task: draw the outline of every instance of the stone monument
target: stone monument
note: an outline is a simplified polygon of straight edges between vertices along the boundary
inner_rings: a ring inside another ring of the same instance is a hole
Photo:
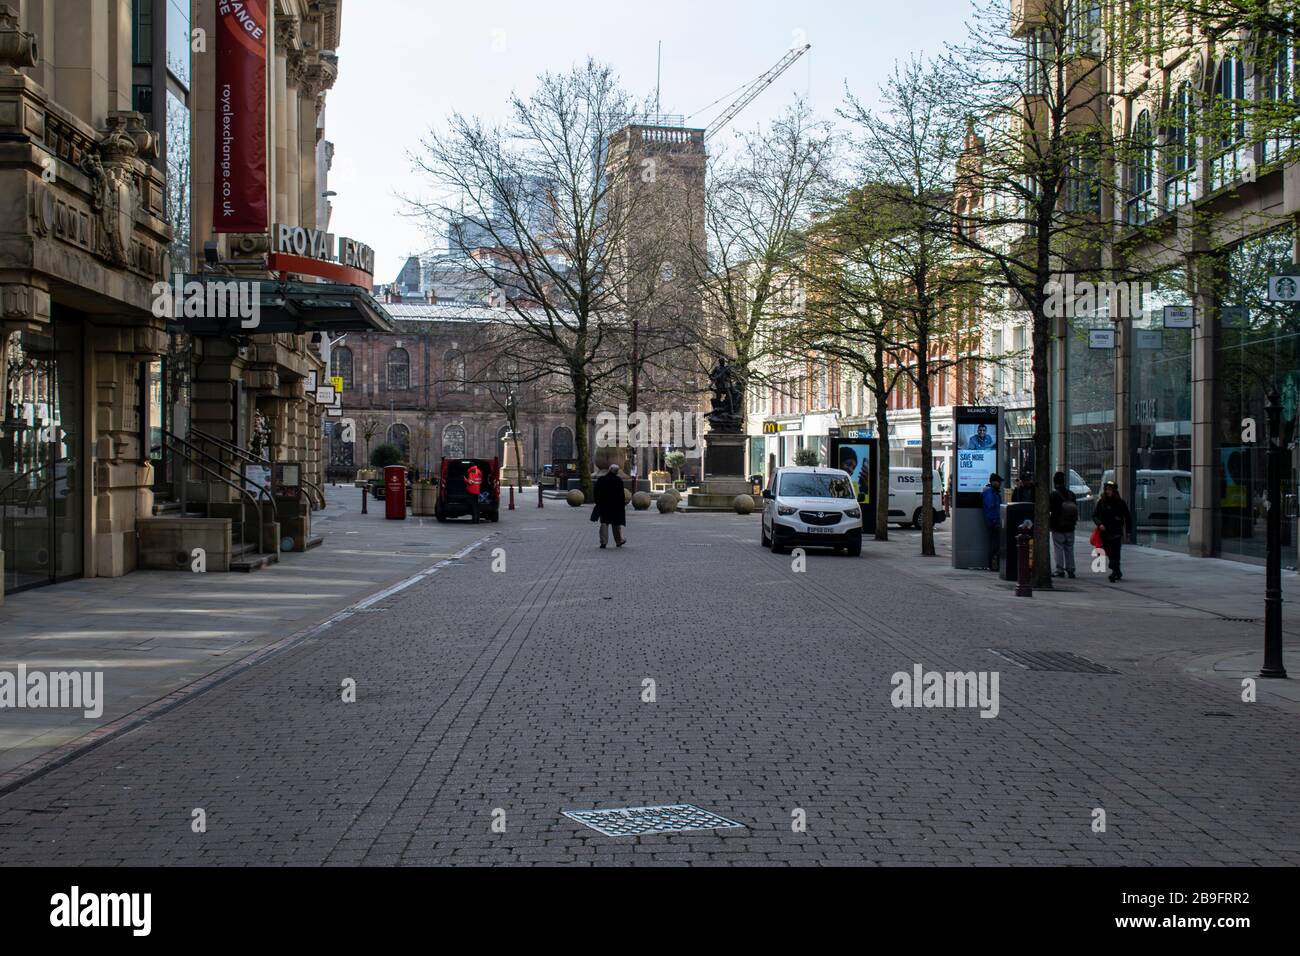
[[[743,388],[733,366],[721,356],[709,375],[713,394],[711,402],[712,410],[707,414],[708,430],[704,437],[703,478],[700,487],[687,494],[685,510],[732,511],[736,495],[752,493],[752,486],[744,473],[745,441],[743,407]]]

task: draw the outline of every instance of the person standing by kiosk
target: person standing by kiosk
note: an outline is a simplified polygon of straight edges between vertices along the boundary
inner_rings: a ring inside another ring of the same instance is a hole
[[[1001,521],[1000,508],[1002,501],[1001,484],[1002,478],[995,472],[990,475],[988,483],[982,491],[982,505],[984,522],[988,536],[988,569],[997,572],[999,565]]]

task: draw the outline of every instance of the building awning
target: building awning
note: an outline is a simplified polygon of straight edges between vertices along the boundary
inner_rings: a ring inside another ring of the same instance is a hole
[[[249,279],[209,274],[185,275],[183,285],[172,284],[168,314],[168,331],[204,335],[242,335],[325,332],[334,333],[361,331],[392,333],[396,329],[386,312],[367,290],[344,284]]]

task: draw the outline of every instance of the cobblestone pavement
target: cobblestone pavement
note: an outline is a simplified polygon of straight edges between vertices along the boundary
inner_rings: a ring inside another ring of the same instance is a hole
[[[551,507],[505,514],[492,539],[461,561],[0,798],[0,859],[9,864],[605,864],[1300,864],[1300,762],[1296,754],[1300,716],[1190,677],[1167,660],[1174,650],[1212,641],[1221,621],[1104,603],[1067,609],[1015,598],[1002,589],[959,590],[895,557],[904,544],[866,545],[861,559],[811,553],[805,574],[759,546],[757,519],[722,515],[630,514],[629,546],[600,552],[585,511]],[[561,815],[563,810],[692,803],[744,824],[743,829],[608,838]],[[998,715],[985,720],[976,708],[894,708],[891,674],[924,670],[1000,672]],[[1100,674],[1024,670],[990,651],[992,647],[1071,651],[1121,672]],[[340,699],[347,678],[357,681],[355,704]],[[194,833],[193,812],[204,810],[207,832]],[[1105,832],[1095,832],[1096,809],[1105,811]]]

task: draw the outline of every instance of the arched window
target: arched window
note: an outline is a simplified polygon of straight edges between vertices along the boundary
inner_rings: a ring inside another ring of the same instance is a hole
[[[1300,52],[1292,35],[1277,35],[1260,44],[1270,51],[1268,68],[1260,67],[1263,74],[1263,95],[1266,99],[1280,103],[1294,103],[1300,100],[1300,93],[1297,89],[1297,57]],[[1284,121],[1266,124],[1275,128],[1268,129],[1263,144],[1263,162],[1272,162],[1278,160],[1295,145],[1295,135]],[[1293,115],[1289,107],[1278,111],[1279,116]]]
[[[387,390],[392,391],[407,390],[410,386],[410,360],[408,352],[401,348],[394,348],[388,353],[387,362]]]
[[[1188,80],[1178,86],[1170,103],[1164,148],[1164,160],[1167,177],[1164,188],[1166,209],[1171,209],[1184,204],[1194,198],[1194,185],[1196,181],[1196,101],[1193,86]]]
[[[1138,115],[1133,124],[1131,142],[1131,155],[1128,172],[1130,197],[1128,201],[1128,212],[1127,221],[1131,224],[1142,224],[1150,219],[1152,211],[1148,196],[1154,182],[1155,135],[1150,113],[1144,109]]]
[[[443,359],[444,369],[444,377],[450,390],[457,391],[464,391],[466,387],[466,366],[464,354],[458,350],[453,349],[446,352]]]
[[[466,432],[463,426],[456,424],[445,426],[442,436],[442,456],[448,458],[463,458],[466,454]]]
[[[330,373],[332,377],[338,377],[343,379],[343,387],[345,391],[353,389],[354,385],[353,370],[353,355],[350,349],[346,347],[337,347],[331,352]]]
[[[1210,120],[1214,134],[1210,140],[1217,155],[1210,156],[1211,179],[1210,188],[1216,189],[1235,180],[1247,150],[1237,148],[1245,138],[1245,87],[1244,64],[1239,56],[1226,56],[1220,61],[1215,77],[1213,96],[1211,101]]]
[[[410,430],[405,424],[395,423],[389,427],[387,434],[387,441],[398,448],[401,453],[403,462],[409,460],[410,446]]]
[[[551,453],[552,461],[566,459],[571,459],[575,457],[574,446],[574,438],[572,430],[566,426],[558,426],[552,431],[551,442]]]

